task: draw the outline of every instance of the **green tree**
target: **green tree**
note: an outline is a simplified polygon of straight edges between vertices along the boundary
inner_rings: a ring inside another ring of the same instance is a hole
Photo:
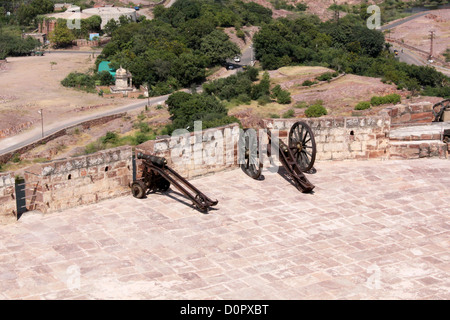
[[[253,100],[257,100],[262,97],[265,96],[269,96],[270,94],[270,77],[268,73],[264,72],[262,80],[257,84],[252,87],[251,92],[251,97]]]
[[[113,33],[119,26],[115,19],[111,19],[105,24],[104,31],[107,35],[111,36]]]
[[[200,47],[200,52],[206,56],[209,61],[209,65],[213,65],[220,64],[224,63],[227,59],[231,58],[240,53],[240,51],[237,45],[229,40],[229,36],[220,30],[215,30],[203,38]]]
[[[34,18],[36,17],[37,13],[36,9],[32,6],[23,4],[17,9],[16,13],[17,19],[20,25],[30,25]]]
[[[61,48],[66,47],[71,45],[73,40],[75,39],[75,37],[65,22],[65,20],[60,19],[59,18],[55,28],[53,32],[51,32],[49,38],[55,48]]]
[[[4,59],[8,56],[20,56],[28,54],[35,48],[40,45],[39,41],[33,38],[29,37],[23,39],[19,36],[12,35],[8,34],[4,34],[0,33],[0,59]]]
[[[29,4],[21,4],[18,8],[16,12],[17,19],[20,25],[30,25],[33,21],[36,16],[40,14],[44,14],[48,13],[53,12],[54,8],[53,2],[49,0],[34,0]]]

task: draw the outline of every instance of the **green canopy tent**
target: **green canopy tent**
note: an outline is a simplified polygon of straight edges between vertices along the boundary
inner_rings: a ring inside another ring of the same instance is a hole
[[[99,64],[98,69],[98,73],[102,72],[103,71],[108,71],[115,79],[116,70],[110,67],[109,68],[110,61],[103,61]]]

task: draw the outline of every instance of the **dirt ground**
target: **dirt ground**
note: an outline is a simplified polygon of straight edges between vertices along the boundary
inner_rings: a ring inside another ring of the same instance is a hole
[[[434,54],[445,60],[442,54],[450,47],[450,9],[442,9],[440,10],[435,10],[431,13],[405,23],[395,28],[391,32],[390,37],[402,41],[402,40],[407,44],[418,48],[425,51],[430,51],[430,31],[435,31]]]
[[[0,130],[12,130],[5,133],[15,134],[26,128],[29,121],[33,126],[40,125],[41,117],[38,111],[43,108],[44,121],[47,125],[63,119],[68,119],[72,118],[117,105],[124,104],[124,99],[108,100],[97,95],[63,87],[60,82],[72,71],[84,72],[95,64],[90,54],[72,53],[47,53],[43,56],[15,57],[7,59],[7,70],[0,71]],[[50,62],[57,63],[51,67]],[[22,124],[25,128],[20,128]]]

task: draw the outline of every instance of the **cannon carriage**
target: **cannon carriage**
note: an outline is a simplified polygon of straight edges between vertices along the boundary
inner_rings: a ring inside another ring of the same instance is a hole
[[[131,191],[133,196],[140,199],[145,197],[148,192],[154,192],[159,191],[164,192],[168,190],[172,184],[188,198],[192,201],[194,206],[199,210],[206,213],[211,207],[217,205],[218,201],[216,200],[212,200],[194,186],[174,170],[168,166],[165,158],[139,153],[138,152],[137,158],[142,160],[143,167],[142,178],[134,181],[131,186]]]
[[[314,165],[316,157],[316,145],[313,131],[308,124],[302,121],[297,121],[291,128],[288,135],[288,144],[284,143],[281,139],[274,137],[269,129],[267,129],[268,143],[267,150],[267,154],[272,163],[273,160],[271,150],[278,150],[279,161],[286,171],[287,175],[292,179],[294,184],[298,190],[304,193],[312,192],[314,186],[306,177],[303,173],[315,173]],[[263,158],[260,152],[259,142],[254,129],[246,129],[241,136],[240,143],[240,151],[243,156],[243,160],[240,165],[242,170],[249,176],[254,179],[260,179],[263,167]]]

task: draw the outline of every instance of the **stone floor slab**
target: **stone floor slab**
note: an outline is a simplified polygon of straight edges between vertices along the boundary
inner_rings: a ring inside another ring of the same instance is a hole
[[[201,213],[187,205],[188,201],[178,192],[169,190],[169,195],[153,194],[142,200],[127,196],[45,215],[34,212],[25,214],[17,223],[0,227],[0,299],[445,299],[449,298],[450,244],[450,161],[437,158],[405,161],[317,162],[317,174],[307,176],[316,187],[314,194],[302,194],[278,174],[266,174],[263,181],[252,180],[239,170],[224,172],[194,180],[193,184],[212,198],[217,198],[220,204],[207,214]]]

